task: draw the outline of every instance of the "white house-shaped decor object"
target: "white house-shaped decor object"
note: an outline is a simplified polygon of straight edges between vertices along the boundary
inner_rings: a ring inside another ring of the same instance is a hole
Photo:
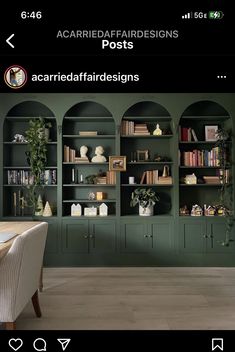
[[[104,203],[102,203],[99,207],[99,215],[102,216],[107,216],[108,214],[108,206]]]
[[[71,216],[81,216],[82,214],[82,208],[80,204],[79,203],[77,204],[72,204],[71,209]]]

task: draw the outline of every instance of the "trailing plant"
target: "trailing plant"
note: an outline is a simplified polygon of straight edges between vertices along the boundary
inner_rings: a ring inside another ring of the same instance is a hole
[[[45,170],[46,165],[47,161],[47,150],[46,146],[47,142],[45,135],[45,127],[51,127],[51,123],[45,123],[44,118],[39,118],[35,119],[29,121],[29,129],[25,132],[28,145],[28,150],[26,153],[27,161],[30,167],[33,178],[33,181],[31,185],[27,186],[28,192],[27,202],[27,206],[33,207],[33,211],[37,210],[36,207],[39,188],[42,184],[42,176]]]
[[[147,188],[137,188],[132,192],[131,197],[130,206],[133,207],[134,207],[138,204],[144,208],[146,208],[155,204],[156,202],[160,200],[160,199],[156,194],[154,190],[150,188],[146,189]]]
[[[224,215],[226,218],[226,228],[225,239],[220,243],[224,246],[228,246],[234,240],[230,237],[232,228],[234,224],[233,207],[233,186],[229,181],[226,176],[226,172],[227,168],[231,166],[229,163],[227,150],[228,146],[228,141],[231,137],[230,131],[226,130],[222,127],[218,131],[217,135],[218,139],[215,146],[219,147],[219,158],[220,174],[220,178],[221,186],[219,192],[219,203],[216,207],[222,207],[224,210]]]

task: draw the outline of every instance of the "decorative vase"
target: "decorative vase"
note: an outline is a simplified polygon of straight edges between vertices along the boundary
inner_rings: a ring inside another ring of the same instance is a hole
[[[142,216],[153,216],[153,213],[154,205],[149,205],[151,206],[145,207],[145,208],[140,205],[139,206],[139,215]]]

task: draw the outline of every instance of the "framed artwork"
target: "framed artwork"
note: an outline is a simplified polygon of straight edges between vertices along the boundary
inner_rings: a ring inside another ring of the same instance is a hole
[[[126,171],[126,156],[109,156],[109,171]]]
[[[148,159],[148,150],[137,150],[137,161],[147,161]]]
[[[205,125],[205,141],[217,141],[218,137],[217,132],[218,134],[218,125]]]

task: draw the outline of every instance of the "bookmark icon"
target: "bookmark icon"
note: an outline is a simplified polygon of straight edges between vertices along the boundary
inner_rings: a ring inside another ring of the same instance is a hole
[[[58,338],[57,341],[61,344],[63,352],[64,351],[65,351],[67,347],[71,340],[72,339]]]

